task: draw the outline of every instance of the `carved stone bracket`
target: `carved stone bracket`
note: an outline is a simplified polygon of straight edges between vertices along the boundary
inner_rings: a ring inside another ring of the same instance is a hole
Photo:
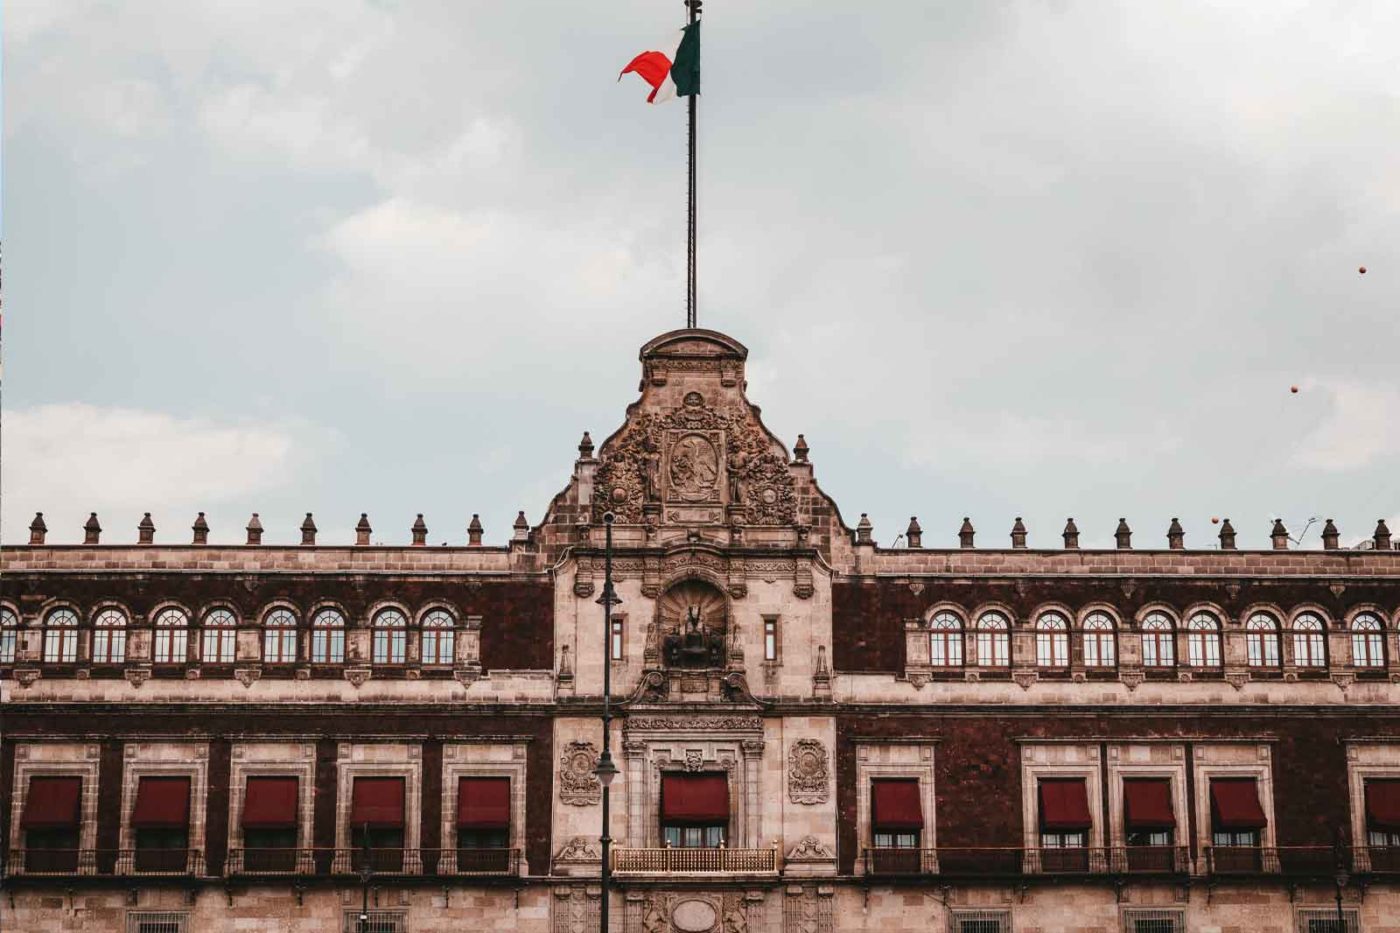
[[[795,741],[789,749],[788,786],[789,799],[794,803],[805,805],[824,804],[829,798],[829,755],[822,741],[808,738]]]
[[[554,860],[556,872],[560,874],[588,874],[596,871],[601,859],[601,849],[596,837],[584,836],[574,836],[561,848]]]
[[[130,666],[124,671],[125,678],[136,688],[140,688],[152,675],[152,670],[150,664],[142,664],[138,663]]]
[[[365,666],[351,666],[345,668],[344,673],[345,678],[351,685],[357,689],[370,680],[372,673],[370,668]]]
[[[1236,690],[1242,690],[1245,685],[1250,681],[1250,674],[1246,671],[1230,671],[1225,674],[1225,680]]]
[[[1144,675],[1142,671],[1134,670],[1125,670],[1120,672],[1120,681],[1127,687],[1130,692],[1135,690],[1144,681]]]
[[[594,771],[598,764],[599,754],[596,746],[591,742],[577,740],[567,743],[561,756],[559,774],[561,803],[575,806],[586,806],[595,805],[601,801],[601,784]]]
[[[1031,670],[1018,670],[1013,673],[1012,678],[1016,684],[1026,690],[1038,682],[1039,678],[1038,672]]]
[[[1334,672],[1331,676],[1332,682],[1339,688],[1344,691],[1354,684],[1356,677],[1355,673],[1347,672]]]
[[[36,668],[16,668],[13,673],[14,679],[19,686],[23,688],[27,688],[42,678],[42,673],[40,669]]]
[[[246,688],[250,688],[254,682],[260,679],[261,675],[261,668],[257,666],[251,666],[249,667],[240,667],[235,669],[234,674],[235,679],[239,682]]]

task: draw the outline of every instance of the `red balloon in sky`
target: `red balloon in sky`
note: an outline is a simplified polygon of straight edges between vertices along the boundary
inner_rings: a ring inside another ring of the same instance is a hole
[[[1291,394],[1297,394],[1299,391],[1299,386],[1295,385],[1290,386]]]
[[[1359,274],[1365,274],[1367,270],[1365,266],[1363,265],[1364,266],[1360,266],[1358,270]]]

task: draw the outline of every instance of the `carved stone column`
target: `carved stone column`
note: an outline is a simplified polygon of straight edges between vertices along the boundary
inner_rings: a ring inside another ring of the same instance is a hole
[[[745,823],[745,848],[763,848],[763,805],[761,791],[761,775],[762,757],[765,745],[762,739],[744,740],[741,744],[744,772],[744,804],[746,816]]]
[[[645,847],[648,843],[646,809],[648,794],[646,788],[646,774],[645,743],[637,741],[624,741],[622,747],[626,772],[627,828],[626,837],[617,843],[633,847]]]

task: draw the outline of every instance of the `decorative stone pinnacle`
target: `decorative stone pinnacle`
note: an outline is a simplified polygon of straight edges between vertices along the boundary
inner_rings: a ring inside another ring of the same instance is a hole
[[[906,540],[909,548],[922,548],[921,539],[922,530],[915,516],[911,516],[910,522],[906,532]]]
[[[30,534],[30,546],[36,546],[43,545],[45,541],[47,529],[42,512],[36,512],[35,517],[29,526]]]
[[[1169,549],[1184,549],[1184,530],[1177,517],[1173,517],[1167,533]]]
[[[513,523],[514,536],[514,540],[519,541],[523,541],[527,540],[530,526],[522,509]]]
[[[794,461],[797,463],[807,463],[809,455],[809,447],[805,439],[805,435],[799,433],[794,449]]]
[[[1220,546],[1222,550],[1236,550],[1236,532],[1231,523],[1230,519],[1226,516],[1223,520],[1219,534]]]
[[[961,548],[968,549],[974,548],[975,530],[968,516],[964,518],[958,534]]]
[[[423,514],[419,512],[415,521],[411,529],[413,546],[425,546],[428,529],[424,521]]]
[[[138,526],[138,543],[142,545],[149,545],[153,544],[155,530],[155,526],[151,517],[151,513],[146,512]]]
[[[259,518],[259,514],[255,512],[251,516],[246,528],[247,537],[246,542],[247,545],[260,545],[263,533],[263,527]]]
[[[1323,548],[1329,550],[1333,550],[1339,548],[1339,532],[1332,519],[1328,518],[1325,523],[1322,533]]]
[[[301,544],[304,546],[311,546],[316,544],[316,537],[317,529],[313,519],[312,513],[308,512],[301,526],[302,539]]]
[[[483,527],[479,519],[479,515],[474,513],[468,527],[469,546],[478,547],[482,545]]]
[[[1021,517],[1017,516],[1013,525],[1011,535],[1012,547],[1015,549],[1023,549],[1027,547],[1027,530]]]
[[[1373,540],[1375,549],[1380,550],[1387,550],[1391,549],[1391,533],[1384,519],[1379,519],[1374,533]]]
[[[1132,532],[1125,519],[1121,516],[1115,532],[1116,545],[1118,549],[1131,549],[1131,538]]]
[[[356,546],[369,546],[372,532],[372,527],[367,517],[367,513],[361,513],[360,518],[355,528],[356,534]]]
[[[873,543],[872,537],[873,527],[868,517],[868,513],[862,513],[856,529],[856,544],[869,544]]]
[[[1281,520],[1275,518],[1271,532],[1271,538],[1273,549],[1278,550],[1287,550],[1289,539],[1288,533]]]
[[[583,460],[588,460],[593,458],[594,450],[594,445],[591,439],[590,432],[584,431],[582,438],[578,446],[579,458]]]
[[[84,539],[84,544],[91,545],[95,545],[99,543],[101,527],[97,517],[97,513],[92,512],[84,527],[85,536]]]
[[[1062,535],[1064,542],[1065,549],[1079,549],[1079,531],[1072,517],[1068,517]]]
[[[196,519],[192,526],[192,530],[193,534],[192,543],[199,546],[208,546],[209,526],[205,517],[205,513],[201,511],[197,515]]]

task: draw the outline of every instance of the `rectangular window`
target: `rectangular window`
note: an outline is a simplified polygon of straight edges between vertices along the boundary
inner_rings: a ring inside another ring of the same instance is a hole
[[[661,803],[662,836],[666,845],[673,847],[698,848],[713,848],[726,844],[730,810],[726,775],[721,773],[675,774],[662,774]]]
[[[764,618],[764,659],[769,662],[778,660],[778,620],[774,618]]]
[[[75,776],[37,776],[30,779],[20,826],[24,832],[25,871],[38,873],[75,873],[78,869],[82,778]]]
[[[507,872],[509,867],[510,851],[511,784],[509,777],[462,777],[458,784],[456,823],[457,841],[457,868],[459,872]]]
[[[1009,912],[992,910],[959,910],[951,913],[949,925],[950,933],[1011,933],[1011,921]]]
[[[1129,933],[1183,933],[1185,926],[1184,912],[1176,910],[1152,909],[1125,910],[1123,917],[1125,930]]]
[[[1299,909],[1297,917],[1299,933],[1359,933],[1359,919],[1356,910],[1348,908],[1343,910],[1340,923],[1335,907]]]
[[[402,871],[404,866],[405,822],[405,779],[401,777],[356,777],[353,782],[351,808],[349,820],[352,846],[351,860],[353,870],[359,871],[367,857],[372,868],[377,871]]]
[[[137,872],[184,872],[189,866],[189,836],[191,779],[187,776],[140,776],[131,821],[135,844],[134,867]]]
[[[287,872],[295,869],[298,834],[298,795],[299,783],[296,777],[272,776],[251,776],[247,778],[242,819],[244,858],[243,866],[246,871],[270,871]]]
[[[405,912],[399,911],[376,910],[371,909],[363,917],[359,911],[347,911],[344,915],[342,933],[406,933],[407,929]]]
[[[610,648],[610,658],[615,661],[620,661],[624,659],[624,619],[614,617],[611,621]]]
[[[170,911],[140,911],[127,914],[127,933],[187,933],[188,914],[184,912]]]

